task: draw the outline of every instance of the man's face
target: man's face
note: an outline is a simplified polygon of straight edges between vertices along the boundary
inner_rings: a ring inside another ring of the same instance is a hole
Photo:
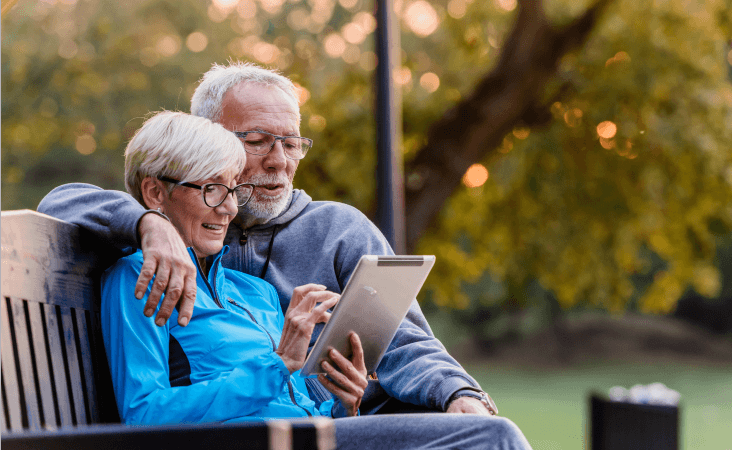
[[[243,83],[229,89],[223,99],[221,125],[231,131],[263,131],[282,136],[299,136],[298,106],[284,93],[279,88],[253,83]],[[240,212],[261,219],[269,220],[280,214],[288,205],[292,192],[292,181],[299,161],[286,158],[281,141],[277,141],[273,149],[266,155],[257,155],[247,154],[245,167],[239,178],[238,183],[251,183],[257,186],[250,201]]]

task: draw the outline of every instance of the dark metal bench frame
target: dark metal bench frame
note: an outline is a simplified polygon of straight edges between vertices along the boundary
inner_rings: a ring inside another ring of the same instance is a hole
[[[311,420],[282,420],[236,425],[207,424],[163,427],[128,427],[120,425],[102,340],[99,309],[99,278],[102,272],[120,256],[118,251],[76,226],[30,210],[2,212],[2,296],[0,308],[0,329],[2,341],[2,412],[0,416],[3,448],[87,448],[97,450],[101,447],[150,448],[168,447],[175,444],[223,450],[230,448],[304,448],[335,449],[335,435],[332,420],[323,418]]]

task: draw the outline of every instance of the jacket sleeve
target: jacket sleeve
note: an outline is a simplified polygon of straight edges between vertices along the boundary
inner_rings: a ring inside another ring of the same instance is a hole
[[[481,389],[479,385],[447,351],[440,341],[434,336],[418,304],[415,299],[376,371],[381,388],[389,395],[403,402],[422,406],[432,409],[444,411],[452,394],[465,387]],[[350,236],[344,236],[344,244],[336,262],[339,272],[340,282],[344,286],[362,255],[394,255],[393,251],[383,235],[372,222],[363,216],[361,224],[351,227],[353,231]]]
[[[131,248],[139,248],[137,229],[138,222],[148,210],[130,195],[124,192],[112,190],[105,190],[93,185],[81,183],[73,183],[57,187],[47,194],[38,205],[37,211],[77,225],[88,230],[120,249]]]
[[[289,372],[281,358],[273,352],[246,361],[230,371],[221,373],[217,378],[187,386],[171,387],[169,380],[168,356],[170,321],[164,327],[157,327],[151,319],[140,313],[138,301],[134,297],[134,288],[141,264],[124,258],[104,274],[102,281],[102,330],[120,416],[126,424],[161,424],[221,421],[249,415],[264,407],[282,392],[289,376]]]

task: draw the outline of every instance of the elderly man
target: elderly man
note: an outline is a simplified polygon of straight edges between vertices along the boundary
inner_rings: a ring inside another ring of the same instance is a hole
[[[365,254],[393,254],[392,249],[374,224],[355,208],[336,202],[314,201],[302,190],[293,189],[292,181],[300,159],[306,153],[292,151],[299,143],[308,150],[313,142],[300,136],[300,114],[295,88],[290,80],[274,72],[250,64],[234,63],[227,66],[214,65],[204,76],[192,99],[191,113],[219,123],[239,137],[247,153],[246,165],[237,182],[257,185],[251,201],[241,209],[228,231],[226,242],[232,249],[223,261],[224,266],[262,278],[275,286],[284,312],[288,307],[294,287],[316,282],[337,293],[342,291],[360,257]],[[39,203],[39,211],[82,226],[123,248],[128,247],[141,248],[144,262],[136,287],[136,297],[141,298],[154,276],[152,291],[144,308],[144,315],[152,316],[163,293],[164,297],[155,324],[164,325],[179,300],[179,324],[185,326],[190,319],[195,298],[196,271],[175,228],[155,211],[147,210],[126,193],[104,190],[87,184],[69,184],[55,189]],[[376,379],[370,382],[361,406],[362,414],[432,410],[453,413],[496,414],[492,400],[450,355],[432,333],[415,299],[376,372]],[[308,380],[311,397],[323,401],[330,396],[317,381]]]

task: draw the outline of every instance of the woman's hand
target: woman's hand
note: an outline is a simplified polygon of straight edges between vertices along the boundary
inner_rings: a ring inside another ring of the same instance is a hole
[[[315,324],[323,322],[327,323],[331,315],[327,310],[335,306],[340,297],[338,294],[325,290],[325,286],[314,284],[308,284],[294,289],[290,304],[285,315],[285,322],[280,342],[276,352],[282,359],[289,371],[293,373],[302,367],[306,358],[309,344]],[[317,302],[321,304],[316,306]]]
[[[351,332],[350,339],[353,355],[350,361],[335,349],[330,349],[329,356],[339,368],[340,372],[325,360],[321,364],[328,376],[319,373],[318,378],[325,388],[339,398],[349,416],[356,416],[364,393],[368,384],[364,358],[364,354],[360,339],[355,332]]]

